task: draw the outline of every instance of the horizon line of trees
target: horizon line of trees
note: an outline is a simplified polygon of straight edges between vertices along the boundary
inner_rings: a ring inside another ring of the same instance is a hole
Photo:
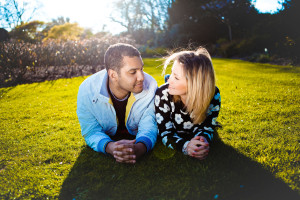
[[[166,48],[172,49],[179,47],[188,47],[191,43],[195,46],[203,46],[207,47],[213,56],[232,57],[244,58],[255,61],[256,57],[261,58],[267,62],[277,58],[283,58],[291,64],[298,65],[300,62],[299,57],[300,27],[296,25],[295,20],[299,19],[300,2],[296,0],[285,0],[282,4],[284,9],[274,14],[263,14],[258,12],[254,7],[251,0],[200,0],[114,0],[115,11],[111,15],[111,20],[123,26],[128,30],[119,34],[119,36],[129,36],[135,39],[136,43],[141,46],[143,50]],[[31,21],[25,22],[22,17],[26,9],[26,5],[20,6],[16,0],[5,0],[6,3],[0,4],[0,17],[4,18],[6,24],[15,25],[9,33],[1,28],[0,35],[6,35],[13,39],[31,43],[46,42],[51,38],[58,41],[79,40],[91,38],[100,38],[110,33],[106,32],[100,32],[95,34],[89,29],[84,29],[75,23],[70,23],[70,19],[61,17],[52,20],[52,22]],[[11,10],[9,15],[9,8],[16,10]]]

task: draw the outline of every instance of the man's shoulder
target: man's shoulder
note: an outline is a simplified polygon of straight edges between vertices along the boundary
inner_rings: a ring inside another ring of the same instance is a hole
[[[156,91],[157,87],[157,83],[155,79],[150,75],[145,72],[144,73],[144,78],[145,76],[144,81],[145,83],[147,88],[152,89],[150,88],[155,88]]]
[[[104,69],[100,71],[95,73],[88,77],[82,82],[81,86],[87,85],[89,84],[93,84],[94,82],[98,82],[98,84],[100,80],[101,81],[106,73],[106,70]]]
[[[84,80],[81,84],[79,88],[79,92],[81,95],[85,95],[89,94],[91,95],[96,92],[99,92],[101,87],[101,85],[105,76],[106,72],[106,70],[105,69],[93,74]]]
[[[148,98],[149,96],[153,97],[155,93],[155,92],[157,89],[157,83],[155,79],[150,75],[144,72],[144,84],[143,89],[144,87],[143,91],[140,96],[145,96],[143,95],[148,94],[144,97]]]
[[[80,88],[95,88],[93,87],[97,86],[101,85],[103,79],[106,73],[106,70],[105,69],[95,73],[88,77],[81,83]]]

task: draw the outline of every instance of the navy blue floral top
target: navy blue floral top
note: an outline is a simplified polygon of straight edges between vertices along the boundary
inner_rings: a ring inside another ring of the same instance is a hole
[[[217,119],[219,112],[221,103],[221,99],[219,89],[216,87],[214,96],[211,101],[207,112],[207,116],[203,122],[199,124],[193,124],[190,115],[186,110],[185,106],[181,101],[177,102],[173,102],[173,95],[169,95],[168,82],[157,89],[155,97],[155,103],[156,119],[158,126],[159,134],[162,139],[164,145],[170,148],[179,150],[184,152],[184,150],[191,139],[197,136],[204,136],[210,144],[213,138],[214,131],[217,125]]]

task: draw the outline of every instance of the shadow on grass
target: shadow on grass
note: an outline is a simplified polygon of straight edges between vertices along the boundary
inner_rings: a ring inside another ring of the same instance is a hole
[[[15,87],[1,88],[0,86],[0,99],[4,96]]]
[[[65,181],[60,192],[59,199],[164,199],[210,199],[227,200],[240,199],[290,199],[300,199],[298,193],[292,190],[282,181],[276,178],[269,172],[263,168],[260,164],[249,159],[218,139],[213,145],[209,157],[204,161],[199,161],[183,155],[179,152],[175,152],[166,148],[159,141],[156,145],[155,149],[134,165],[129,165],[116,163],[112,157],[106,156],[93,151],[88,147],[84,148]]]

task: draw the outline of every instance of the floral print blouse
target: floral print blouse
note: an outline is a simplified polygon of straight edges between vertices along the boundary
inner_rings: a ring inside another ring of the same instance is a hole
[[[216,87],[214,96],[211,101],[209,107],[207,111],[207,116],[203,122],[199,124],[193,124],[190,115],[186,110],[184,104],[180,101],[176,103],[172,101],[174,95],[170,95],[168,88],[169,84],[167,83],[157,89],[155,97],[155,103],[156,119],[160,136],[164,145],[170,148],[179,150],[185,152],[184,150],[191,139],[197,136],[204,136],[210,144],[213,138],[214,130],[217,125],[217,118],[219,113],[221,101],[220,93],[218,88]]]

